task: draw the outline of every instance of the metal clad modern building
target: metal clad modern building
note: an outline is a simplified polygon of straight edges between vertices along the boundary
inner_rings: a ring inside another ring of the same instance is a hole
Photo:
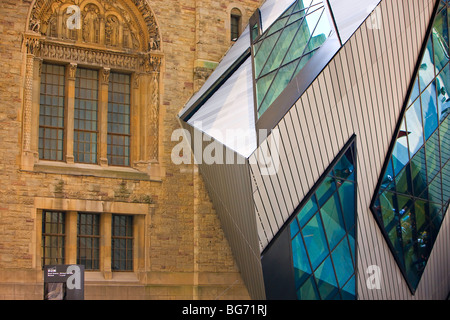
[[[430,0],[399,1],[389,0],[276,1],[267,0],[251,19],[249,25],[199,92],[193,96],[178,116],[189,135],[194,155],[252,298],[263,299],[446,299],[450,289],[450,249],[448,208],[450,185],[447,100],[450,84],[447,77],[449,66],[449,2]]]

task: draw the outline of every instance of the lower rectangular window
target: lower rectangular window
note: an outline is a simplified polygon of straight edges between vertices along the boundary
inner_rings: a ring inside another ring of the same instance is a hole
[[[112,240],[111,247],[112,271],[133,271],[133,217],[128,215],[112,215]]]
[[[99,266],[100,240],[100,218],[99,214],[83,213],[78,213],[77,234],[77,264],[84,265],[86,270],[99,270]]]
[[[63,212],[43,211],[42,228],[42,265],[59,264],[65,264],[65,216]]]

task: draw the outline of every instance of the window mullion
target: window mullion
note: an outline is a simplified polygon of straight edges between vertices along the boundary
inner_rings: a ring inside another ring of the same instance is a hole
[[[107,140],[108,106],[108,94],[109,86],[110,68],[103,68],[101,71],[100,81],[99,102],[99,118],[98,129],[99,135],[98,140],[98,144],[99,164],[102,166],[108,166],[107,151]]]
[[[65,132],[64,136],[66,140],[65,142],[65,146],[66,162],[72,164],[74,163],[73,143],[74,139],[74,118],[75,96],[75,84],[77,64],[72,63],[67,66],[66,75],[67,82],[66,91],[65,107],[66,111],[65,124]]]

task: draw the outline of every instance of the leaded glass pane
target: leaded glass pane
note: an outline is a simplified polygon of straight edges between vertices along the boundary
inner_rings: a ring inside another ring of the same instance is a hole
[[[107,148],[108,162],[110,165],[125,166],[130,166],[130,128],[131,124],[130,117],[130,75],[111,72],[110,76],[109,87],[108,112],[108,125]]]
[[[126,215],[113,215],[112,218],[111,251],[111,256],[112,270],[117,271],[132,271],[133,269],[133,217]]]
[[[60,65],[55,65],[43,63],[41,73],[40,109],[39,116],[39,158],[45,160],[52,160],[63,161],[63,145],[64,123],[64,103],[65,81],[65,67]]]
[[[88,163],[97,163],[97,146],[98,126],[97,122],[98,106],[98,71],[89,69],[77,68],[75,86],[74,124],[74,140],[73,144],[74,152],[74,158],[75,162]]]
[[[86,270],[98,270],[100,261],[99,257],[100,247],[100,217],[98,214],[82,213],[78,213],[77,235],[77,239],[78,243],[77,248],[77,264],[81,264],[84,265]]]
[[[44,211],[42,217],[42,265],[59,264],[64,264],[65,260],[65,216],[64,212]]]

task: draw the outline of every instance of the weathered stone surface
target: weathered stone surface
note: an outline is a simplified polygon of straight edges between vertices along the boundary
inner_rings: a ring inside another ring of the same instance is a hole
[[[152,14],[143,18],[148,23],[151,15],[157,22],[157,27],[147,24],[148,30],[158,30],[157,41],[148,48],[157,51],[164,62],[160,67],[158,130],[159,138],[159,164],[149,164],[157,179],[142,179],[138,172],[127,180],[127,173],[122,171],[116,173],[88,167],[54,167],[50,164],[32,167],[35,155],[30,154],[27,162],[22,159],[22,150],[30,147],[30,137],[25,137],[22,132],[29,132],[26,121],[34,121],[25,117],[28,95],[27,86],[32,87],[31,79],[27,79],[27,51],[24,34],[30,24],[27,18],[34,1],[2,1],[0,5],[0,55],[1,62],[0,77],[0,203],[0,299],[43,299],[42,274],[39,261],[41,222],[38,215],[38,209],[52,209],[40,206],[69,206],[73,211],[100,208],[106,213],[110,207],[126,210],[134,205],[143,205],[149,212],[142,212],[143,234],[138,242],[143,255],[130,279],[121,279],[113,272],[90,272],[86,284],[86,299],[248,299],[248,294],[202,180],[193,164],[177,166],[171,163],[171,151],[176,142],[171,141],[171,133],[180,126],[175,116],[199,87],[229,47],[229,14],[234,6],[243,12],[243,25],[262,1],[252,0],[227,1],[223,0],[151,0],[125,0],[130,7],[136,3],[140,6],[151,8]],[[144,164],[139,164],[147,169],[148,163]],[[31,165],[32,170],[23,170]],[[140,8],[134,12],[144,12]]]

